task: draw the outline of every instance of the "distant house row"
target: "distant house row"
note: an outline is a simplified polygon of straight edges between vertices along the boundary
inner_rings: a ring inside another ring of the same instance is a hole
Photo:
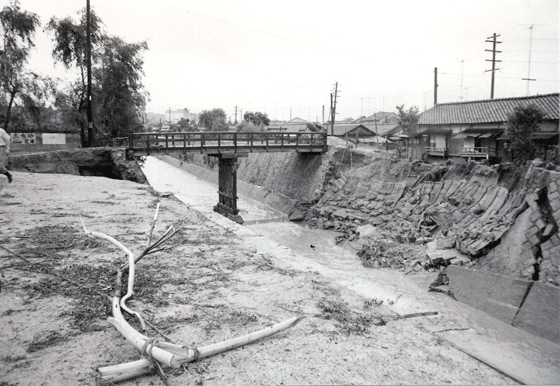
[[[559,93],[522,97],[439,104],[421,114],[418,124],[418,134],[409,140],[413,158],[488,159],[503,161],[511,160],[508,147],[507,124],[508,116],[519,106],[534,105],[543,112],[544,116],[539,132],[532,135],[532,139],[538,146],[540,158],[545,158],[546,152],[558,147],[559,131],[559,114],[560,108]]]
[[[380,143],[387,142],[405,142],[409,156],[416,159],[450,159],[459,160],[464,159],[506,161],[512,160],[508,149],[507,120],[516,107],[533,105],[542,111],[544,115],[539,132],[532,135],[532,140],[538,147],[537,157],[545,159],[548,151],[558,151],[559,137],[559,116],[560,108],[559,93],[520,97],[439,104],[420,114],[417,133],[411,136],[403,132],[403,128],[399,124],[399,116],[394,113],[379,112],[371,116],[348,121],[335,123],[333,128],[329,123],[326,128],[329,135]]]

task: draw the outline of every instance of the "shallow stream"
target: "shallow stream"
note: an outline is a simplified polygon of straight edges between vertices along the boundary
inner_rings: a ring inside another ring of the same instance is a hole
[[[433,311],[442,307],[442,303],[457,303],[441,295],[427,292],[429,283],[436,279],[436,273],[429,273],[407,276],[402,272],[390,269],[373,269],[364,267],[355,251],[338,246],[335,242],[336,233],[320,229],[312,229],[294,222],[286,221],[286,216],[264,204],[240,195],[238,202],[239,213],[245,221],[245,225],[239,225],[214,212],[213,208],[218,199],[217,186],[155,158],[149,156],[142,168],[151,186],[158,192],[171,192],[189,207],[202,213],[213,221],[240,235],[260,253],[268,253],[297,269],[316,271],[343,286],[369,299],[378,299],[392,304],[403,312],[416,312]]]
[[[401,315],[437,311],[438,316],[414,318],[413,325],[437,333],[445,340],[504,373],[530,380],[541,380],[542,371],[554,370],[550,376],[544,378],[546,382],[560,375],[558,371],[558,346],[507,324],[485,313],[437,292],[428,292],[429,284],[435,280],[438,274],[424,272],[417,274],[407,275],[403,272],[391,269],[374,269],[364,267],[355,251],[339,247],[335,242],[336,233],[324,230],[308,228],[297,223],[286,221],[286,216],[261,203],[243,196],[239,196],[238,207],[246,225],[240,225],[212,211],[218,199],[217,186],[152,157],[148,157],[143,168],[145,174],[153,188],[160,192],[171,192],[188,206],[198,211],[215,223],[239,236],[246,246],[262,254],[268,254],[277,266],[316,272],[345,288],[369,300],[381,300]]]

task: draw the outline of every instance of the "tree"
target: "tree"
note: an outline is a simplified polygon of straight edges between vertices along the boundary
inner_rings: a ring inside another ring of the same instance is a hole
[[[102,29],[102,22],[92,9],[90,14],[91,26],[92,60],[92,94],[96,135],[93,145],[105,145],[113,138],[127,135],[142,128],[142,120],[148,95],[142,84],[143,68],[143,52],[148,49],[147,42],[129,43],[120,38],[107,35]],[[59,108],[64,111],[63,116],[69,119],[72,124],[78,123],[84,136],[86,124],[87,56],[87,16],[84,8],[78,22],[69,17],[60,20],[52,17],[46,28],[54,33],[55,47],[52,52],[53,58],[63,64],[66,69],[77,69],[79,78],[65,91],[66,95],[59,94],[57,101]],[[70,113],[70,109],[74,109],[76,113]]]
[[[270,124],[270,120],[267,115],[266,113],[256,112],[245,112],[243,116],[244,121],[248,122],[252,122],[255,126],[260,126],[261,124],[265,126],[267,126]]]
[[[399,119],[399,123],[402,127],[405,133],[411,135],[417,133],[417,124],[419,120],[419,107],[415,106],[409,108],[408,111],[404,109],[404,104],[399,106],[395,106],[398,112]]]
[[[113,138],[127,136],[133,132],[140,131],[143,125],[141,120],[146,104],[146,95],[141,81],[143,74],[143,52],[148,49],[147,42],[135,43],[127,43],[117,37],[107,37],[103,43],[101,67],[96,69],[95,74],[96,85],[94,94],[96,101],[95,108],[98,125],[98,136],[94,142],[98,145],[102,145]]]
[[[72,102],[65,107],[71,106],[77,110],[77,114],[72,114],[72,125],[78,118],[82,134],[82,142],[85,143],[85,132],[87,124],[86,114],[87,84],[87,11],[84,7],[78,14],[82,13],[78,21],[74,21],[70,16],[63,19],[58,19],[54,17],[47,23],[46,30],[51,31],[54,35],[54,41],[55,45],[51,54],[55,60],[62,63],[64,67],[68,70],[75,68],[79,73],[79,81],[72,83],[72,89],[65,90],[70,93],[69,98]],[[92,63],[99,55],[93,55],[101,49],[101,43],[105,39],[105,35],[101,28],[102,24],[101,20],[92,9],[90,15],[91,46],[92,48]],[[59,103],[66,98],[59,98]]]
[[[5,108],[4,117],[4,129],[7,130],[10,122],[13,107],[17,97],[23,94],[34,87],[34,78],[31,73],[25,72],[25,68],[30,50],[34,46],[33,35],[36,29],[40,24],[39,18],[36,14],[20,10],[19,1],[13,0],[9,6],[5,6],[0,13],[0,24],[2,28],[3,47],[0,51],[0,92],[3,94],[1,99]]]
[[[509,137],[509,141],[512,152],[513,159],[520,163],[532,159],[534,155],[536,147],[532,139],[532,134],[539,131],[539,126],[545,114],[534,105],[528,105],[515,107],[512,113],[508,116],[506,133]]]
[[[224,110],[220,108],[215,108],[211,110],[205,110],[200,113],[199,118],[199,126],[206,128],[207,131],[217,131],[227,129],[226,120],[227,116]]]

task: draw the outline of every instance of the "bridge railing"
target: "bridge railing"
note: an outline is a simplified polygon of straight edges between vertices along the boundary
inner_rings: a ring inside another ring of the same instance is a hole
[[[231,132],[227,132],[180,132],[158,133],[135,133],[128,138],[128,149],[135,152],[140,152],[148,154],[160,152],[181,150],[187,152],[200,151],[201,153],[214,154],[226,153],[275,151],[324,152],[327,147],[327,137],[325,132]]]

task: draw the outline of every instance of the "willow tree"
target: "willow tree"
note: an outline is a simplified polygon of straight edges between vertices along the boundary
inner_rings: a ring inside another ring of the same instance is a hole
[[[72,70],[77,72],[78,79],[59,92],[57,96],[57,106],[70,121],[64,122],[68,125],[80,127],[84,138],[87,121],[85,114],[87,106],[87,16],[85,8],[78,13],[80,19],[76,20],[68,16],[62,19],[51,18],[46,27],[54,36],[53,40],[54,46],[52,53],[53,58],[64,66],[66,70]],[[92,61],[97,62],[98,55],[96,54],[101,48],[105,35],[102,29],[102,22],[92,9],[90,16],[90,22],[92,57]]]
[[[101,65],[95,72],[96,85],[94,92],[96,99],[96,112],[99,132],[96,141],[98,145],[104,145],[113,138],[127,136],[131,133],[140,130],[143,125],[142,118],[144,114],[147,96],[142,83],[143,69],[143,52],[148,49],[147,42],[133,43],[127,43],[119,37],[108,37],[103,44],[102,58]]]
[[[12,110],[16,99],[35,86],[34,80],[38,77],[36,75],[26,71],[26,66],[31,48],[34,48],[33,36],[35,31],[40,25],[40,19],[36,14],[22,10],[17,0],[13,0],[10,5],[4,7],[0,13],[0,23],[2,30],[2,41],[3,45],[0,51],[0,102],[4,107],[4,129],[7,130],[12,116]]]
[[[142,84],[143,70],[143,53],[148,48],[146,42],[128,43],[121,38],[110,36],[102,30],[103,22],[92,9],[90,18],[91,22],[92,64],[93,70],[92,89],[95,129],[94,145],[107,145],[113,137],[127,136],[130,132],[141,129],[147,96]],[[55,45],[52,54],[55,60],[61,62],[67,70],[76,70],[79,78],[58,96],[58,108],[64,112],[64,117],[79,120],[83,136],[87,122],[86,116],[87,98],[87,17],[85,9],[79,12],[80,18],[77,22],[69,17],[62,19],[52,18],[46,28],[53,32]]]

